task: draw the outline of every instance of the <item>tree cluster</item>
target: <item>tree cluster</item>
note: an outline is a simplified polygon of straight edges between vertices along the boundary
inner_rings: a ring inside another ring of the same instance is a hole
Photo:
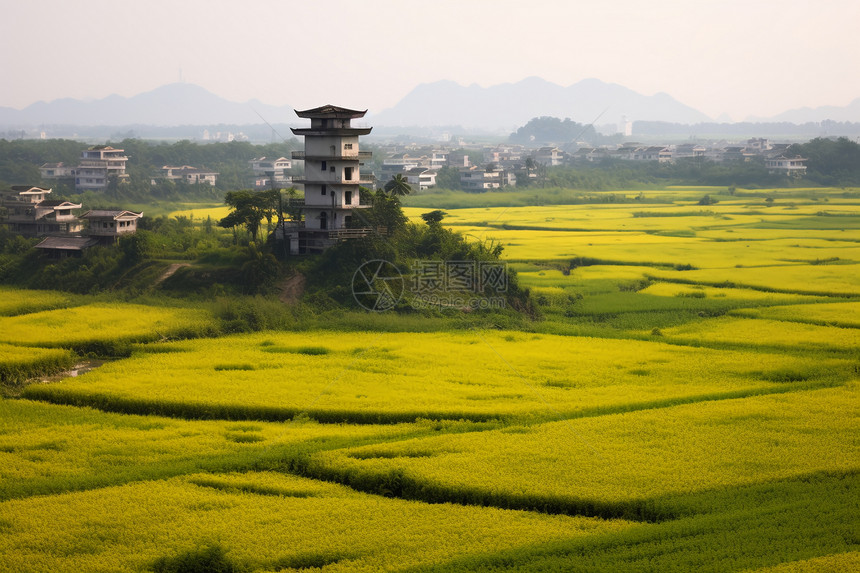
[[[580,124],[568,118],[563,120],[553,117],[544,116],[531,119],[528,123],[510,135],[509,142],[517,144],[535,147],[547,145],[561,145],[572,142],[581,141],[586,141],[594,144],[598,142],[600,138],[593,126]]]
[[[794,144],[788,150],[787,156],[798,155],[807,159],[807,178],[825,185],[843,186],[850,185],[860,185],[860,144],[843,137],[836,139],[816,138],[804,144]]]

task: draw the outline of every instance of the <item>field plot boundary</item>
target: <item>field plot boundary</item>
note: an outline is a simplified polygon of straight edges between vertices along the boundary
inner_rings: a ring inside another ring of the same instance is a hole
[[[494,492],[484,488],[459,486],[449,487],[411,476],[405,471],[396,469],[381,475],[369,474],[357,474],[323,465],[319,461],[305,459],[292,462],[289,467],[289,472],[302,477],[341,484],[364,493],[434,504],[439,503],[451,503],[466,506],[490,507],[507,510],[530,511],[555,515],[594,517],[610,520],[619,519],[647,523],[658,523],[682,519],[696,512],[684,511],[678,508],[660,507],[659,501],[678,501],[738,489],[758,487],[791,482],[806,482],[831,478],[840,479],[860,476],[860,469],[847,472],[829,471],[818,471],[726,487],[716,487],[698,491],[657,498],[639,498],[614,502],[574,497],[564,499],[548,494],[515,494]]]
[[[540,417],[513,413],[498,415],[471,412],[429,411],[412,412],[360,411],[340,409],[295,408],[271,406],[246,406],[239,404],[209,404],[166,400],[160,401],[67,390],[50,385],[27,386],[22,393],[23,398],[60,405],[91,408],[105,412],[138,415],[148,415],[190,420],[208,420],[286,422],[304,415],[322,424],[393,424],[417,422],[423,420],[446,421],[463,421],[477,423],[512,421],[538,423],[585,418],[670,407],[687,404],[734,399],[833,387],[840,383],[829,380],[819,380],[764,387],[758,387],[605,406],[594,406],[567,412],[555,411],[552,415]],[[678,346],[700,346],[679,343]]]
[[[715,494],[722,499],[736,496],[749,503],[735,502],[711,512],[612,533],[604,533],[584,540],[554,541],[528,548],[513,548],[502,552],[463,556],[444,563],[411,568],[406,573],[464,573],[490,571],[521,571],[532,573],[547,571],[568,571],[574,573],[591,573],[595,571],[697,571],[704,573],[721,573],[725,571],[743,571],[751,573],[791,573],[850,570],[839,566],[860,560],[859,547],[851,532],[856,503],[850,490],[858,485],[858,474],[842,476],[823,475],[801,476],[777,482],[749,485]],[[835,568],[792,568],[795,564],[808,562],[815,565],[835,562]],[[786,524],[793,524],[811,538],[809,544],[798,543],[798,530]],[[817,492],[822,489],[833,495],[821,498]],[[786,495],[797,496],[793,503],[786,503]]]
[[[858,293],[844,292],[820,291],[801,289],[787,289],[730,281],[706,281],[665,276],[644,274],[645,278],[658,282],[665,282],[678,284],[697,285],[721,288],[737,288],[782,294],[790,294],[834,298],[854,300],[858,299]]]

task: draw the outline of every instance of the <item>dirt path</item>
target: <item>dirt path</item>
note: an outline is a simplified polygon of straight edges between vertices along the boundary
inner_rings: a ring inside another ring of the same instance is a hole
[[[190,266],[190,263],[172,263],[165,270],[158,278],[155,282],[153,286],[160,284],[168,278],[177,272],[179,268]]]
[[[296,274],[282,281],[280,288],[279,300],[286,304],[296,304],[303,293],[305,288],[306,280],[305,276],[301,274]]]

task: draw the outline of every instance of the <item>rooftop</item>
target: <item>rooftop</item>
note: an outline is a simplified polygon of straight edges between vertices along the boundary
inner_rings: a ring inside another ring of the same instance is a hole
[[[116,220],[121,219],[137,219],[142,217],[143,213],[137,213],[125,210],[90,210],[79,218],[85,219],[111,219]]]
[[[49,249],[75,251],[83,250],[98,243],[98,239],[90,237],[72,236],[48,236],[34,248],[45,249]]]
[[[368,110],[361,111],[348,109],[328,104],[320,107],[302,111],[295,110],[296,114],[302,118],[337,119],[351,119],[364,117]]]

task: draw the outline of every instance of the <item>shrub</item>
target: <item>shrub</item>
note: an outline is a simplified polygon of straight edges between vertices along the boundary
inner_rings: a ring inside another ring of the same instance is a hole
[[[229,560],[223,548],[219,545],[215,544],[191,550],[174,557],[161,557],[153,564],[152,569],[155,573],[238,573],[248,570]]]

